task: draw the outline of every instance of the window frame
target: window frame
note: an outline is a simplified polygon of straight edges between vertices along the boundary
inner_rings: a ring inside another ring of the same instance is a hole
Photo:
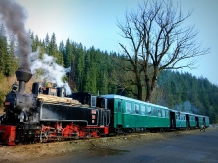
[[[140,112],[140,108],[139,104],[135,103],[134,104],[134,114],[139,114]],[[137,109],[137,110],[136,111],[136,109]]]
[[[125,110],[126,108],[125,113],[130,114],[131,114],[132,110],[132,103],[128,101],[126,101],[126,106]]]
[[[152,114],[152,108],[149,104],[147,107],[147,115],[151,116]]]
[[[141,115],[146,115],[146,106],[145,105],[141,105],[140,109],[141,107]],[[144,110],[144,111],[143,112],[143,110]]]

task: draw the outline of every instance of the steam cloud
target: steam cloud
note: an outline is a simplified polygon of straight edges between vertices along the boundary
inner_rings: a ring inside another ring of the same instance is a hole
[[[25,29],[25,22],[27,18],[27,13],[25,9],[20,5],[13,0],[0,0],[0,20],[2,20],[7,30],[14,33],[17,37],[18,41],[18,49],[20,61],[20,67],[25,67],[29,68],[30,64],[29,55],[31,52],[31,40],[26,30]]]
[[[61,79],[65,76],[66,72],[65,68],[61,66],[56,63],[56,58],[52,57],[54,56],[49,56],[48,54],[44,54],[42,55],[42,59],[39,59],[39,47],[38,50],[30,55],[31,65],[32,65],[30,68],[32,73],[35,74],[36,74],[37,70],[41,69],[40,70],[42,73],[39,79],[41,81],[48,81],[52,83],[54,83],[59,87],[63,87],[66,89],[66,93],[69,94],[71,94],[71,90],[68,84],[69,83],[64,83]]]
[[[184,101],[186,102],[181,103],[183,104],[175,105],[173,109],[181,111],[190,113],[199,114],[200,112],[198,108],[193,105],[190,101]]]

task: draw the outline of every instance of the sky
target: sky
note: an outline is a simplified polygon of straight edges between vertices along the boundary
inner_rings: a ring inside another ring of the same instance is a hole
[[[26,22],[26,29],[34,32],[40,39],[44,39],[47,33],[51,36],[53,32],[55,33],[58,45],[61,40],[65,43],[68,38],[72,41],[80,43],[88,49],[92,46],[103,51],[112,52],[110,51],[120,52],[119,42],[123,41],[121,36],[119,35],[120,31],[116,24],[118,20],[122,21],[127,10],[136,10],[139,4],[141,4],[144,0],[15,0],[25,8],[28,15],[28,18]],[[218,46],[217,42],[218,34],[218,19],[216,18],[218,14],[217,5],[218,7],[218,0],[181,0],[181,9],[184,15],[189,11],[193,9],[193,13],[186,21],[185,25],[195,25],[195,27],[199,32],[197,41],[201,42],[202,46],[210,48],[210,53],[199,58],[199,62],[197,64],[198,68],[193,70],[187,69],[183,69],[182,72],[186,71],[197,77],[203,77],[208,79],[213,84],[218,85]]]

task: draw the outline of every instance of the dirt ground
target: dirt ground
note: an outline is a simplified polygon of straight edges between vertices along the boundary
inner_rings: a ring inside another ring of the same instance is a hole
[[[12,146],[0,146],[0,163],[2,162],[7,163],[19,163],[24,162],[30,160],[40,159],[41,158],[57,156],[62,155],[66,155],[72,153],[76,151],[80,151],[90,149],[94,147],[95,148],[101,147],[114,148],[129,145],[134,145],[134,143],[146,143],[146,141],[151,141],[165,139],[181,135],[185,135],[196,134],[200,132],[198,128],[194,130],[187,130],[170,132],[156,133],[144,132],[146,133],[137,133],[125,136],[121,135],[122,136],[106,137],[93,139],[79,140],[75,140],[59,142],[41,143],[24,145]],[[212,130],[218,128],[216,127],[210,127],[206,129],[206,133]]]

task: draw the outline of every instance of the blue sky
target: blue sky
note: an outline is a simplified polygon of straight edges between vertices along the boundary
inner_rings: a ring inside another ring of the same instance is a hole
[[[80,42],[87,48],[93,46],[103,51],[107,50],[108,52],[113,51],[119,52],[120,48],[118,43],[123,41],[121,36],[117,33],[121,32],[116,25],[117,20],[122,20],[127,9],[137,9],[138,3],[142,3],[144,0],[15,0],[27,10],[28,16],[26,24],[26,30],[30,29],[42,39],[44,39],[47,33],[51,36],[54,32],[58,43],[62,40],[65,42],[67,38],[78,43]],[[208,79],[212,83],[218,85],[218,45],[217,41],[218,35],[218,18],[217,20],[218,12],[217,8],[218,4],[218,0],[181,0],[182,11],[185,15],[188,10],[194,10],[190,18],[187,20],[185,25],[194,25],[199,32],[198,37],[198,42],[201,42],[203,46],[211,48],[210,52],[211,53],[201,57],[198,63],[198,68],[193,70],[183,69],[182,72],[187,71],[198,77],[202,76]]]

